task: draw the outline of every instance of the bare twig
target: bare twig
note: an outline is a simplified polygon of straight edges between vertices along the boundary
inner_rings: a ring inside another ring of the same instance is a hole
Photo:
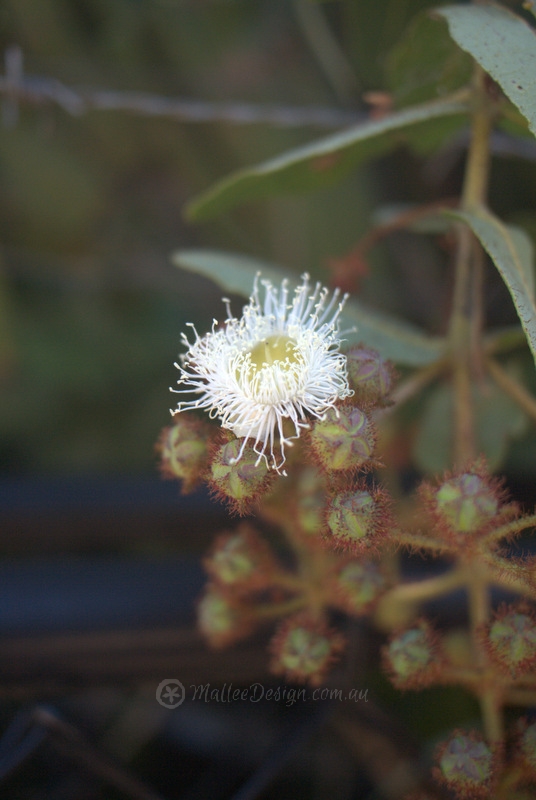
[[[55,79],[24,75],[22,50],[13,45],[5,51],[5,74],[0,77],[0,95],[3,99],[2,114],[4,124],[14,126],[18,120],[18,103],[34,105],[51,104],[72,115],[79,115],[92,111],[123,111],[145,116],[165,117],[188,123],[211,122],[224,122],[237,125],[250,124],[266,124],[282,127],[305,127],[336,128],[364,121],[367,117],[367,113],[317,106],[302,107],[219,102],[213,102],[183,98],[171,98],[155,94],[129,91],[124,92],[93,89],[72,88]]]

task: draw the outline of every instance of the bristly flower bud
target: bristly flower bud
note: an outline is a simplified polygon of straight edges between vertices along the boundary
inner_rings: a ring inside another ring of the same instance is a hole
[[[317,421],[314,425],[310,435],[310,444],[315,459],[323,470],[330,472],[352,471],[370,466],[370,460],[373,454],[376,442],[376,434],[371,421],[367,415],[356,406],[345,405],[336,409],[330,409],[322,420]]]
[[[326,508],[324,537],[327,542],[334,547],[356,555],[372,550],[378,550],[386,535],[392,523],[388,508],[387,497],[381,489],[374,487],[370,488],[359,484],[355,489],[335,495]]]
[[[358,616],[368,613],[386,589],[386,581],[384,573],[377,563],[370,561],[363,561],[351,560],[339,566],[333,582],[333,591],[337,606],[343,609],[346,613]]]
[[[252,527],[243,523],[236,531],[220,535],[216,540],[209,555],[204,562],[205,568],[214,581],[222,587],[230,590],[234,593],[242,595],[265,588],[269,585],[278,568],[269,547]]]
[[[441,485],[436,492],[436,501],[438,511],[455,531],[462,533],[471,533],[481,528],[492,518],[496,515],[498,508],[498,502],[496,496],[484,480],[478,475],[470,473],[465,473],[452,478]]]
[[[312,617],[306,612],[284,619],[280,625],[271,643],[270,649],[272,654],[271,669],[276,674],[283,674],[286,680],[320,685],[332,665],[344,648],[344,640],[342,636],[328,627],[324,621]]]
[[[382,406],[388,404],[388,396],[393,386],[395,374],[392,364],[381,357],[379,353],[374,349],[361,344],[350,348],[346,354],[349,385],[354,391],[353,401],[358,404]]]
[[[496,614],[495,618],[489,626],[484,643],[493,662],[499,666],[504,673],[516,678],[533,669],[536,663],[536,620],[534,611],[524,604],[517,606],[503,606]]]
[[[496,759],[493,752],[479,735],[473,732],[467,734],[463,732],[457,731],[440,748],[438,752],[439,769],[434,770],[436,777],[450,789],[459,800],[477,800],[491,797],[491,790],[496,770]]]
[[[243,444],[241,440],[234,438],[217,448],[212,455],[209,479],[209,485],[215,496],[226,501],[235,512],[242,515],[246,513],[251,507],[268,489],[273,480],[275,473],[270,471],[266,463],[259,460],[258,456],[251,446]]]
[[[213,648],[222,648],[248,635],[253,627],[253,618],[246,608],[240,605],[217,587],[208,585],[205,593],[198,605],[197,611],[198,625],[201,632]]]
[[[483,462],[479,461],[468,468],[457,473],[449,474],[436,487],[425,482],[419,490],[426,509],[436,523],[437,532],[446,540],[468,542],[468,537],[483,536],[488,532],[516,515],[518,511],[516,504],[503,504],[504,492],[498,480],[489,475]]]
[[[437,678],[440,668],[444,662],[444,658],[440,650],[436,635],[425,621],[422,620],[410,628],[395,634],[383,650],[383,662],[394,686],[401,689],[419,689],[431,685]]]
[[[205,475],[208,463],[209,453],[209,445],[212,435],[212,426],[191,414],[183,414],[174,416],[173,425],[167,427],[162,430],[157,446],[161,459],[161,469],[164,476],[170,478],[176,478],[182,481],[182,492],[185,494],[193,490],[201,482]]]

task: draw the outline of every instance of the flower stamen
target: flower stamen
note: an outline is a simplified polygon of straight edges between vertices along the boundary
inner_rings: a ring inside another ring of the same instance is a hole
[[[311,293],[308,275],[304,275],[289,305],[288,281],[284,280],[277,291],[269,281],[260,281],[257,274],[250,300],[240,319],[234,318],[226,301],[227,318],[225,328],[219,328],[215,320],[210,332],[201,338],[192,324],[195,339],[192,343],[183,335],[188,350],[177,366],[181,373],[176,392],[198,394],[197,399],[180,401],[174,413],[193,408],[206,408],[211,418],[219,418],[222,426],[245,440],[236,458],[242,458],[246,440],[253,439],[255,452],[272,468],[279,472],[285,462],[285,449],[309,426],[308,417],[321,418],[339,400],[353,394],[348,385],[345,356],[339,352],[338,320],[346,298],[336,289],[328,303],[329,291],[317,283]],[[294,429],[293,435],[284,435],[283,420],[289,420]],[[261,304],[259,282],[264,290],[264,299]]]

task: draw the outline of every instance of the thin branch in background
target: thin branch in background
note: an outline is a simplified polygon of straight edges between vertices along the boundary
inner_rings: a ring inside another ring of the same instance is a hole
[[[34,754],[47,738],[57,751],[69,760],[89,773],[133,800],[163,800],[162,796],[146,786],[129,772],[114,763],[103,753],[89,743],[75,727],[63,721],[53,709],[39,705],[28,711],[23,711],[12,723],[0,741],[0,780],[10,774]]]
[[[4,52],[5,74],[0,77],[0,96],[2,100],[2,119],[5,126],[14,127],[18,122],[19,104],[57,106],[70,115],[78,116],[91,111],[124,111],[144,116],[168,117],[184,123],[214,122],[224,122],[237,125],[252,124],[265,124],[281,127],[303,127],[338,128],[362,122],[368,118],[367,113],[317,106],[302,107],[224,102],[213,102],[183,98],[171,98],[150,93],[72,88],[55,79],[42,77],[25,76],[23,66],[23,55],[19,46],[11,46]]]

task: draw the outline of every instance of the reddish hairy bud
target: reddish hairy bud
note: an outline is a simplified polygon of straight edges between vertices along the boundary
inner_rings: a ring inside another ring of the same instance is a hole
[[[274,673],[284,675],[288,681],[307,682],[313,685],[319,685],[336,659],[344,648],[344,639],[340,634],[328,627],[324,620],[316,619],[305,612],[284,620],[280,625],[271,643],[272,660],[271,668]]]
[[[240,514],[245,514],[258,499],[267,491],[273,480],[275,473],[269,470],[265,460],[260,458],[250,445],[246,445],[239,460],[237,460],[243,446],[243,440],[235,438],[227,441],[213,451],[210,468],[209,485],[214,495],[226,501],[234,511]]]
[[[420,493],[426,509],[436,524],[434,532],[447,542],[454,544],[462,543],[467,545],[471,538],[483,536],[517,514],[518,510],[515,504],[504,504],[504,492],[499,481],[487,473],[484,463],[480,461],[459,472],[447,475],[435,486],[424,482],[420,488]]]
[[[211,646],[215,648],[221,648],[238,640],[249,634],[253,626],[253,619],[250,613],[217,587],[209,585],[198,605],[197,613],[199,629],[206,638]]]
[[[440,650],[436,635],[425,621],[421,621],[415,625],[392,636],[391,641],[383,648],[383,663],[390,676],[392,683],[398,688],[423,688],[433,683],[436,679],[444,659]]]
[[[204,562],[204,566],[212,578],[223,587],[242,594],[268,587],[277,569],[277,565],[268,546],[260,537],[254,529],[246,524],[242,524],[236,531],[220,535],[216,540],[210,553]]]
[[[313,454],[320,467],[327,472],[351,471],[370,466],[370,460],[374,451],[376,440],[375,430],[369,417],[356,406],[346,405],[336,409],[331,409],[326,413],[325,418],[315,423],[310,435],[310,443]]]
[[[206,472],[209,456],[209,445],[212,435],[212,426],[191,414],[185,413],[180,415],[175,415],[173,425],[162,430],[157,446],[161,459],[161,469],[164,476],[170,478],[176,478],[182,481],[182,492],[187,493],[193,490],[202,480]]]
[[[478,733],[472,732],[468,734],[457,730],[440,748],[437,755],[439,766],[435,771],[436,777],[450,789],[459,800],[476,800],[489,798],[496,771],[496,758],[494,753]]]
[[[536,663],[536,620],[534,611],[524,604],[517,606],[503,606],[496,614],[495,618],[489,625],[484,642],[491,658],[504,672],[512,677],[516,678],[533,669]]]
[[[388,396],[393,387],[395,372],[391,363],[382,358],[376,350],[361,344],[352,348],[346,353],[347,359],[347,369],[350,388],[354,390],[353,401],[359,404],[384,406],[388,403]]]
[[[335,547],[357,555],[372,549],[378,549],[392,523],[388,508],[387,498],[384,492],[376,487],[369,488],[363,485],[358,485],[355,489],[335,495],[328,504],[325,515],[325,539]]]
[[[371,561],[363,561],[351,560],[340,565],[334,578],[333,589],[337,605],[351,615],[362,615],[368,613],[385,590],[386,586],[385,576],[379,565]]]

